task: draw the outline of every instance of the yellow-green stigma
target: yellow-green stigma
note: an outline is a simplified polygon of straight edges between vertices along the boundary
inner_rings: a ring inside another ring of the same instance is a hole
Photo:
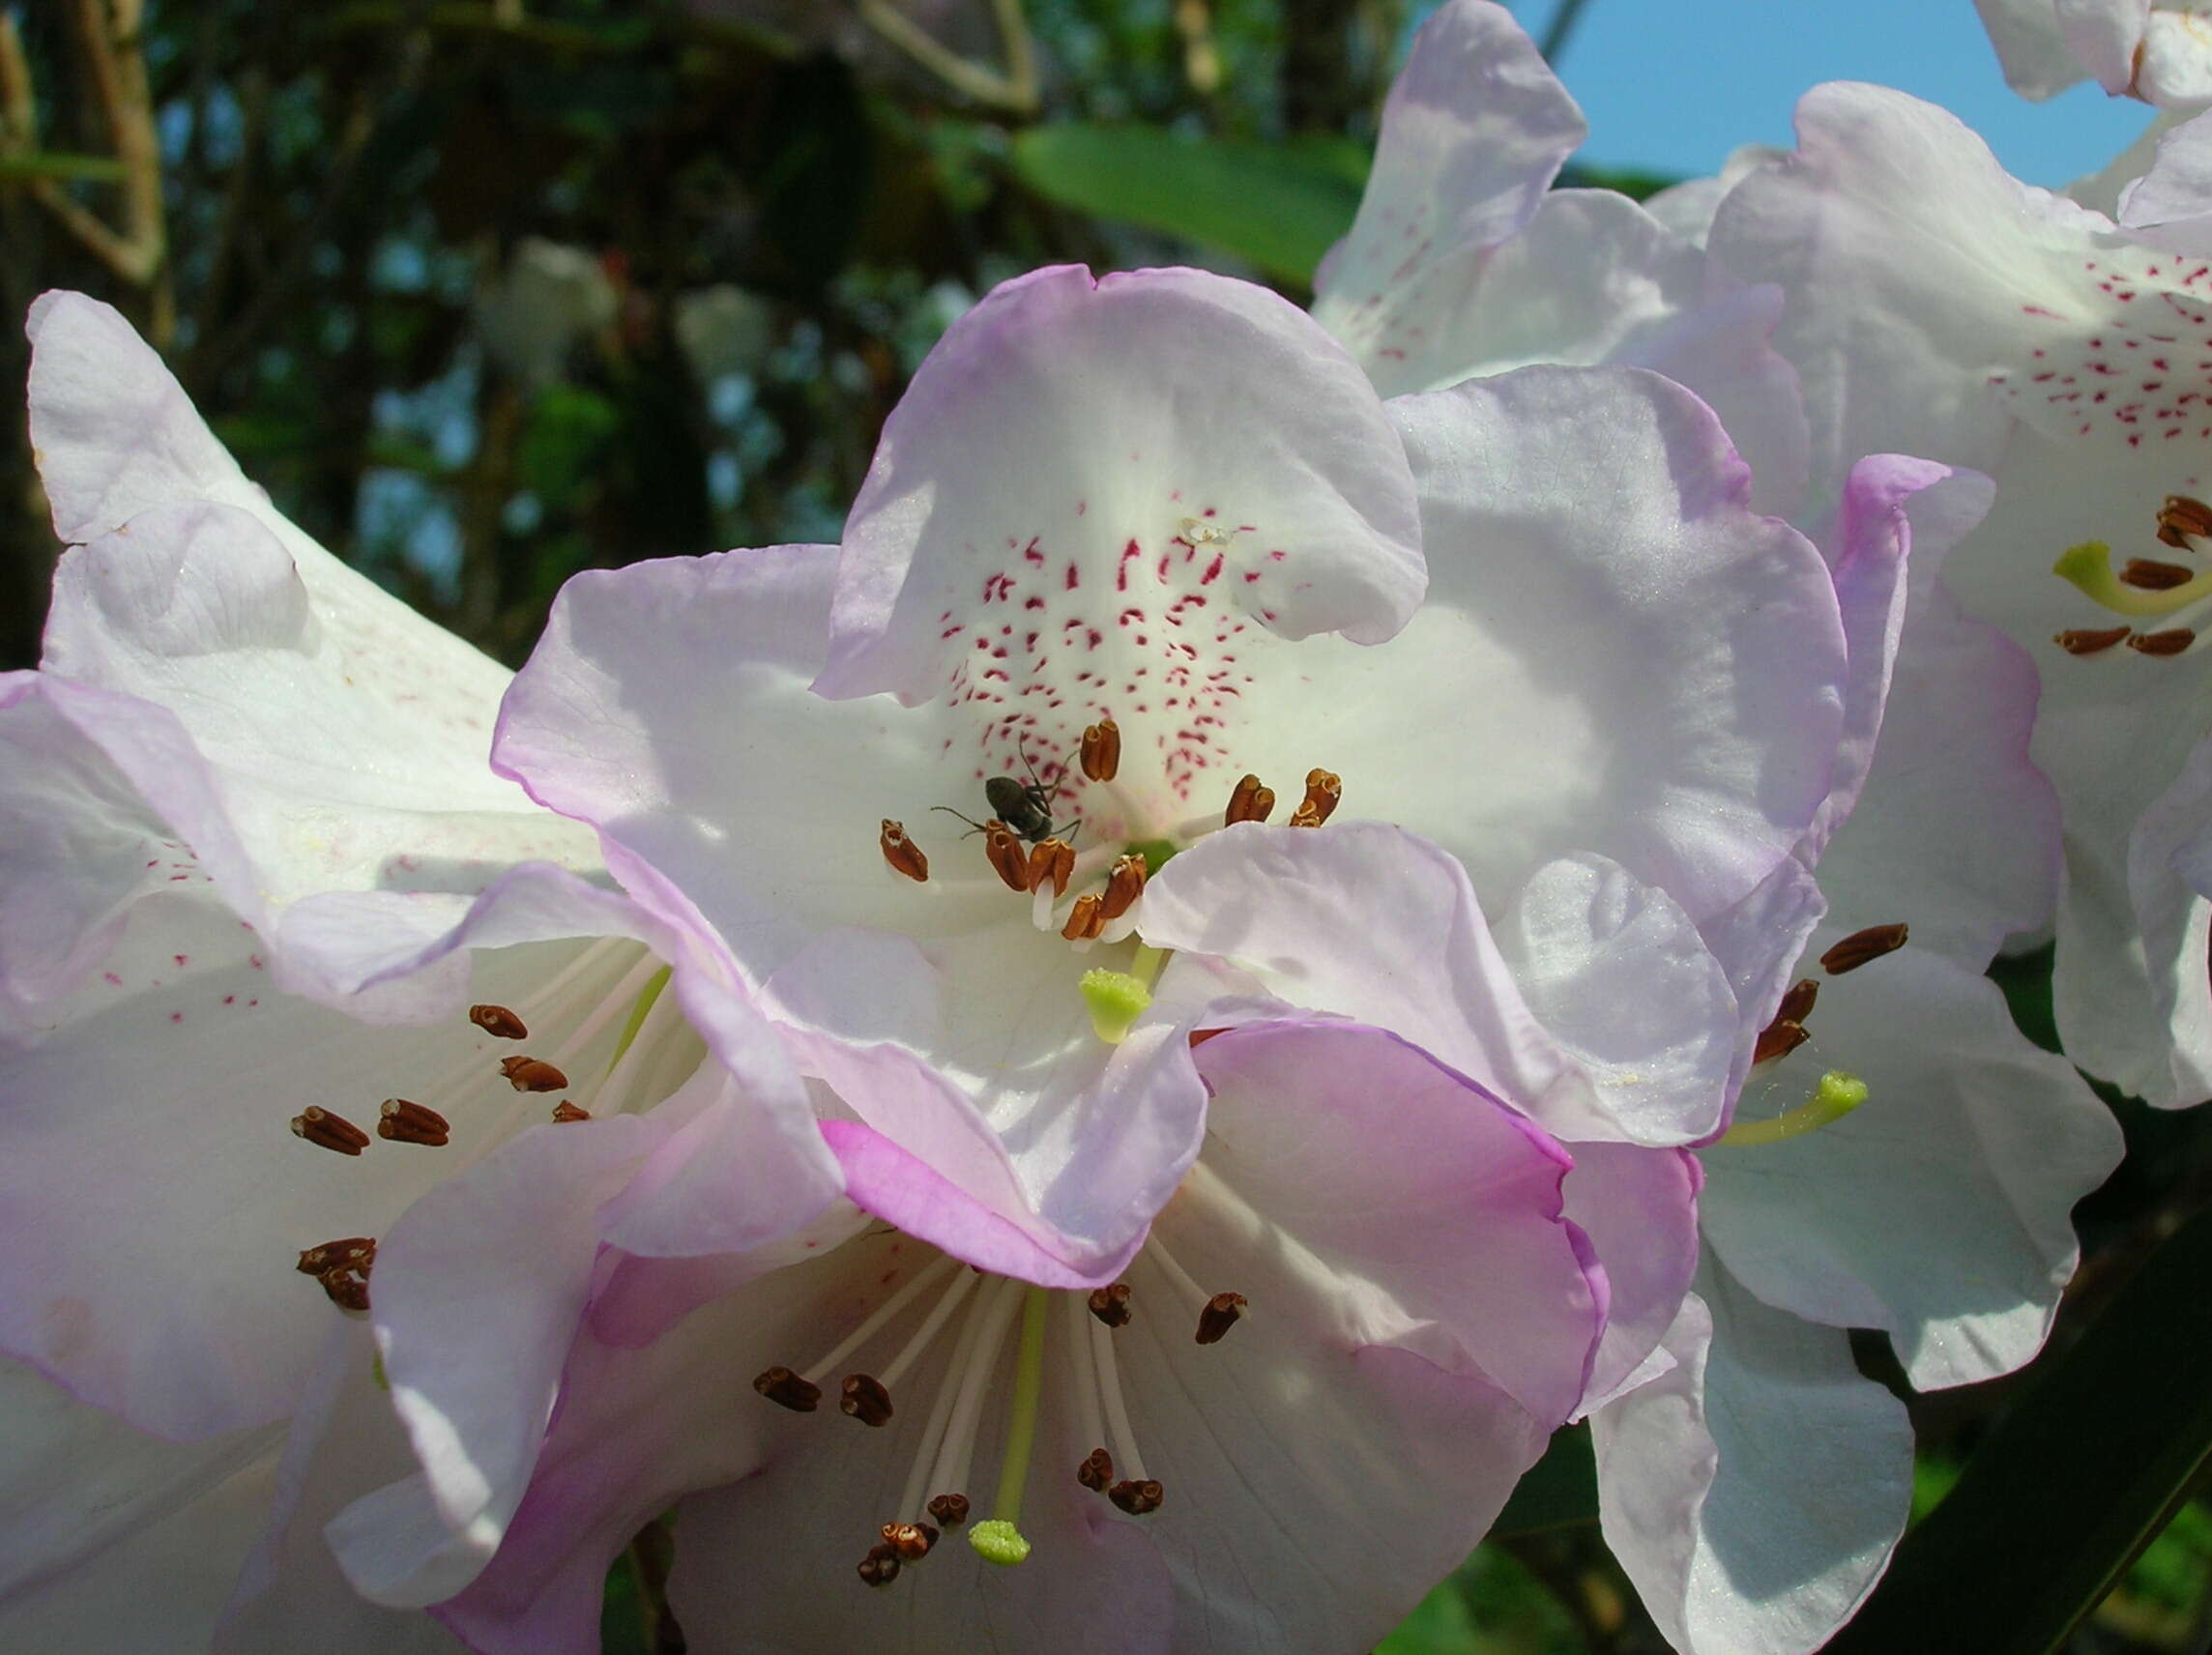
[[[975,1524],[968,1533],[971,1546],[987,1560],[1005,1567],[1020,1563],[1028,1557],[1033,1548],[1017,1527],[1034,1438],[1040,1396],[1045,1341],[1046,1291],[1031,1285],[1025,1291],[1013,1402],[996,1502],[997,1515]]]
[[[1151,993],[1144,982],[1129,973],[1095,968],[1083,973],[1079,986],[1098,1038],[1109,1044],[1120,1044],[1151,1002]]]
[[[2102,607],[2120,615],[2144,618],[2169,615],[2212,595],[2212,569],[2184,583],[2162,590],[2141,589],[2122,582],[2111,569],[2110,546],[2100,541],[2087,541],[2069,548],[2055,561],[2052,571]]]
[[[1811,1099],[1772,1119],[1736,1123],[1718,1142],[1721,1147],[1758,1147],[1786,1142],[1835,1123],[1866,1102],[1870,1092],[1865,1081],[1843,1071],[1832,1070],[1822,1074]]]

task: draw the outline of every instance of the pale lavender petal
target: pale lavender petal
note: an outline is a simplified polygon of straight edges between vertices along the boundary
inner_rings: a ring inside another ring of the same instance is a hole
[[[1575,1164],[1565,1182],[1565,1215],[1587,1234],[1594,1256],[1605,1272],[1609,1292],[1607,1321],[1579,1412],[1601,1407],[1654,1355],[1679,1312],[1700,1260],[1699,1193],[1703,1180],[1698,1158],[1687,1151],[1632,1145],[1583,1142],[1571,1147]]]
[[[1200,566],[1192,529],[1215,525],[1227,571],[1212,595],[1236,616],[1289,640],[1327,631],[1374,644],[1399,631],[1424,590],[1418,525],[1403,453],[1357,364],[1312,320],[1266,290],[1194,270],[1145,271],[1094,278],[1080,267],[1054,267],[1004,283],[955,323],[930,354],[886,425],[876,458],[849,517],[820,692],[844,698],[889,690],[910,704],[963,694],[978,650],[1002,637],[976,611],[996,601],[1026,623],[1029,596],[1046,596],[1053,630],[1077,618],[1099,631],[1115,625],[1131,561],[1182,560]]]

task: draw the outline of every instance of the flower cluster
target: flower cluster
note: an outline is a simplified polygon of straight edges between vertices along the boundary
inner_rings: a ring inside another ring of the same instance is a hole
[[[2036,1354],[2077,1257],[2069,1210],[2119,1159],[2119,1131],[2071,1063],[2023,1039],[1984,972],[2006,942],[2054,931],[2058,1028],[2073,1060],[2166,1107],[2212,1093],[2212,643],[2210,133],[2177,127],[2112,218],[2009,179],[1965,127],[1902,94],[1845,84],[1806,98],[1797,146],[1643,204],[1553,182],[1585,132],[1577,108],[1500,6],[1451,0],[1422,29],[1390,98],[1359,218],[1319,272],[1313,307],[1202,271],[1045,269],[1001,285],[948,329],[891,415],[841,537],[578,574],[512,679],[314,546],[238,470],[154,353],[105,305],[55,293],[32,309],[31,429],[63,554],[41,668],[0,677],[0,1382],[8,1393],[0,1627],[24,1647],[593,1651],[609,1561],[673,1507],[671,1601],[695,1651],[1365,1649],[1477,1542],[1558,1427],[1588,1421],[1605,1535],[1668,1639],[1697,1655],[1817,1648],[1872,1589],[1906,1522],[1912,1438],[1902,1404],[1855,1366],[1848,1330],[1878,1329],[1921,1390],[1994,1378]],[[2192,8],[1981,4],[2019,86],[2042,94],[2081,73],[2172,108],[2203,102]]]

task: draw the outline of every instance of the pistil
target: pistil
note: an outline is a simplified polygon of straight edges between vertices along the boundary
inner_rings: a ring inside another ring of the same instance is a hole
[[[993,1516],[970,1530],[970,1544],[988,1561],[1008,1566],[1026,1560],[1033,1549],[1018,1527],[1029,1465],[1033,1453],[1042,1379],[1047,1299],[1045,1290],[1032,1285],[1023,1292],[1023,1317],[1013,1398]]]
[[[1814,1093],[1806,1102],[1771,1119],[1735,1124],[1718,1140],[1719,1147],[1735,1147],[1770,1146],[1809,1134],[1837,1122],[1866,1102],[1870,1092],[1865,1081],[1843,1071],[1828,1071],[1821,1076]]]

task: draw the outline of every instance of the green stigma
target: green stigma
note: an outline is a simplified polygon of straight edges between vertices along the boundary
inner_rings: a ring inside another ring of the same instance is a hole
[[[1167,861],[1179,852],[1179,847],[1165,838],[1129,843],[1124,846],[1124,854],[1138,856],[1144,860],[1148,879],[1156,876]]]
[[[1871,1091],[1864,1081],[1844,1071],[1832,1070],[1821,1075],[1811,1099],[1772,1119],[1739,1123],[1732,1127],[1718,1142],[1721,1147],[1733,1147],[1765,1146],[1784,1142],[1821,1129],[1845,1118],[1867,1101]]]
[[[2087,541],[2069,548],[2055,561],[2052,571],[2101,606],[2115,613],[2133,617],[2158,617],[2173,613],[2212,594],[2212,570],[2178,586],[2157,592],[2127,586],[2111,572],[2110,547],[2101,541]]]
[[[664,966],[651,977],[641,991],[625,1026],[609,1062],[610,1069],[628,1050],[635,1040],[648,1015],[670,979],[672,968]]]
[[[1044,1290],[1031,1285],[1024,1292],[1023,1315],[1012,1405],[996,1502],[996,1516],[975,1524],[969,1532],[970,1544],[987,1560],[1005,1567],[1020,1563],[1030,1555],[1032,1548],[1017,1526],[1034,1441],[1041,1389],[1048,1296]]]
[[[1011,1566],[1025,1561],[1032,1552],[1031,1544],[1018,1530],[1013,1523],[1001,1519],[990,1519],[976,1524],[969,1531],[968,1537],[973,1549],[988,1561],[1004,1566]]]
[[[1151,1002],[1151,993],[1146,982],[1134,974],[1095,968],[1085,973],[1078,983],[1098,1038],[1111,1045],[1121,1043]]]

